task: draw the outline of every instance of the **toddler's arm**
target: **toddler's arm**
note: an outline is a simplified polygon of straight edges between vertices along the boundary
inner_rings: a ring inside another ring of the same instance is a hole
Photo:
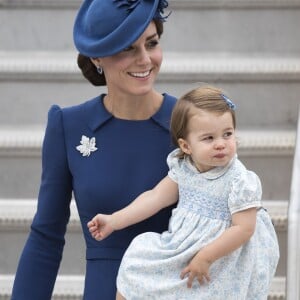
[[[156,213],[163,208],[171,205],[177,202],[178,198],[178,185],[169,177],[167,176],[159,182],[153,189],[145,192],[140,195],[130,204],[124,208],[110,215],[97,214],[87,225],[92,236],[97,240],[102,240],[115,230],[119,230],[128,226],[139,222],[148,218]]]
[[[196,254],[187,267],[182,270],[181,275],[181,279],[188,275],[188,287],[192,286],[193,279],[196,277],[200,284],[210,280],[209,275],[209,268],[212,263],[218,259],[229,254],[240,247],[249,240],[255,231],[256,219],[256,208],[249,208],[249,209],[236,213],[232,215],[232,224],[221,236],[203,248]]]

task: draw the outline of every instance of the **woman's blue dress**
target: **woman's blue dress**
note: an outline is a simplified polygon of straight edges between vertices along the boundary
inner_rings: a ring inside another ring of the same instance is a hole
[[[169,123],[172,109],[176,101],[174,97],[164,93],[164,100],[158,112],[146,121],[131,121],[114,118],[103,106],[103,95],[79,105],[62,109],[54,105],[49,112],[42,153],[42,175],[38,201],[38,208],[32,224],[30,233],[21,256],[16,275],[11,300],[46,300],[50,299],[61,260],[65,242],[64,237],[70,214],[70,202],[73,192],[79,214],[86,245],[86,270],[84,300],[114,300],[116,291],[116,276],[122,256],[132,239],[138,234],[148,231],[161,232],[166,229],[171,212],[171,208],[166,209],[150,219],[115,233],[103,241],[98,242],[92,238],[87,228],[87,222],[98,213],[111,213],[125,206],[141,193],[157,184],[167,173],[166,157],[173,148],[169,132]]]

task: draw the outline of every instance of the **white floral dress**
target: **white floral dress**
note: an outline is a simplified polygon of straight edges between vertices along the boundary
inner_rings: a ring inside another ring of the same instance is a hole
[[[192,300],[197,299],[204,300],[254,300],[267,299],[270,283],[275,273],[279,257],[279,249],[276,234],[269,215],[261,206],[261,185],[258,176],[247,169],[236,157],[225,167],[218,167],[204,173],[199,173],[188,159],[178,159],[176,156],[178,148],[168,155],[169,177],[177,183],[179,188],[179,201],[176,209],[174,209],[169,224],[169,229],[161,234],[151,232],[143,233],[134,239],[124,255],[117,279],[117,287],[121,294],[128,300],[144,300],[148,299],[171,300]],[[220,236],[231,224],[231,214],[252,207],[258,207],[257,220],[255,232],[249,241],[241,247],[230,254],[214,262],[210,268],[210,282],[200,285],[195,279],[191,289],[187,289],[187,278],[180,280],[180,272],[200,249]]]

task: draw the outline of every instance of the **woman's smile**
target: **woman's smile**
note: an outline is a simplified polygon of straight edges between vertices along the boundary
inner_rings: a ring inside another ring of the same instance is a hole
[[[129,75],[136,78],[145,78],[149,76],[151,72],[151,70],[147,70],[149,71],[141,72],[128,72]]]

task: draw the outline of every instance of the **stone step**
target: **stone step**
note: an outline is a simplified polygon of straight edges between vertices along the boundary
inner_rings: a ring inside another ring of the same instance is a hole
[[[299,1],[271,0],[254,1],[250,0],[237,1],[233,0],[169,0],[172,13],[165,27],[165,33],[162,40],[163,45],[166,49],[176,51],[188,51],[215,52],[222,51],[235,53],[270,52],[285,55],[292,53],[300,53],[300,34],[298,29],[300,25],[300,8]],[[73,24],[78,8],[82,1],[78,0],[0,0],[0,19],[5,26],[0,26],[0,34],[1,38],[0,49],[11,51],[18,49],[22,51],[29,50],[57,50],[74,49],[72,37]],[[22,20],[20,23],[15,20]]]
[[[13,199],[0,199],[0,273],[5,274],[12,274],[16,271],[18,260],[27,238],[32,219],[36,210],[37,203],[36,199]],[[75,203],[72,200],[71,209],[71,215],[66,235],[66,240],[63,258],[60,269],[60,274],[73,274],[77,275],[85,273],[85,244]]]
[[[36,209],[37,201],[34,199],[0,199],[0,263],[1,269],[0,273],[5,274],[13,274],[16,269],[19,257],[25,243],[31,222]],[[81,227],[75,203],[73,200],[71,203],[71,215],[66,236],[66,244],[63,258],[60,270],[60,274],[75,274],[77,275],[84,274],[85,266],[85,244],[82,235]],[[279,200],[275,201],[269,200],[264,200],[263,205],[268,211],[275,227],[279,242],[281,255],[278,267],[276,273],[277,276],[286,276],[286,246],[287,220],[288,200]]]
[[[57,277],[56,286],[55,284],[52,300],[81,300],[84,283],[84,277],[79,275],[80,276],[72,275],[62,275]],[[285,277],[275,277],[272,283],[269,295],[267,299],[270,300],[285,300]],[[0,286],[0,300],[9,300],[10,298],[14,277],[13,275],[0,275],[0,282],[3,282],[3,287]]]
[[[239,0],[241,1],[233,0],[169,0],[169,7],[171,10],[178,9],[215,9],[213,8],[222,9],[234,9],[232,8],[241,9],[268,9],[272,8],[283,9],[296,9],[300,7],[300,3],[296,0],[261,0],[256,2],[252,0]],[[77,9],[83,1],[81,0],[50,0],[52,1],[44,0],[0,0],[0,8],[15,9],[19,8],[30,9],[34,8],[53,9]]]
[[[248,168],[256,172],[261,177],[263,188],[263,197],[272,200],[289,198],[291,174],[295,141],[296,131],[290,130],[274,130],[241,130],[237,132],[239,143],[238,155]],[[0,127],[0,198],[35,198],[38,193],[38,189],[40,181],[41,165],[40,155],[44,129],[40,127],[29,127],[23,126],[22,128],[18,127]]]
[[[277,128],[296,129],[300,89],[300,59],[299,55],[287,58],[279,55],[246,55],[223,53],[216,54],[189,52],[182,53],[176,52],[165,52],[164,60],[156,86],[159,91],[169,93],[179,97],[188,90],[203,82],[218,85],[226,91],[238,106],[238,127]],[[0,52],[0,88],[2,97],[1,104],[0,125],[44,125],[49,107],[54,103],[63,106],[78,104],[99,94],[106,91],[105,87],[96,88],[88,83],[82,76],[76,64],[76,52],[41,52],[37,51],[29,52],[11,52]]]
[[[0,231],[27,231],[32,221],[32,217],[33,217],[37,207],[37,199],[6,199],[0,198]],[[287,225],[288,200],[263,200],[263,205],[270,215],[273,223],[277,231],[287,231]],[[70,206],[71,213],[69,222],[68,226],[68,230],[74,232],[81,232],[81,226],[77,210],[75,201],[72,199]]]

